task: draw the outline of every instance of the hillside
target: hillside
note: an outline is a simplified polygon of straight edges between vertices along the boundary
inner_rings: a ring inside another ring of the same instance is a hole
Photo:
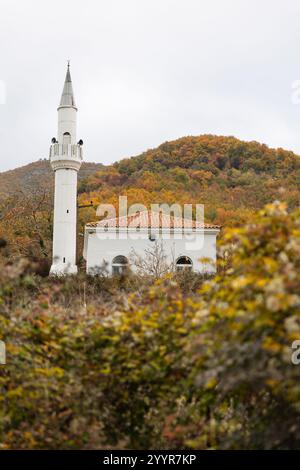
[[[232,137],[222,137],[209,135],[194,137],[186,137],[170,142],[164,143],[157,148],[149,150],[138,156],[122,160],[82,180],[79,186],[80,198],[81,202],[94,200],[96,204],[103,201],[116,203],[119,194],[128,195],[129,203],[142,203],[146,205],[153,203],[205,203],[205,216],[208,221],[229,225],[235,224],[247,219],[249,212],[253,212],[262,207],[267,203],[278,199],[286,201],[290,208],[298,206],[300,198],[300,158],[292,152],[281,149],[270,149],[266,145],[255,142],[244,142]],[[87,214],[92,217],[92,211]]]
[[[40,160],[12,170],[4,172],[0,172],[0,198],[4,198],[13,195],[17,189],[26,193],[31,191],[34,188],[53,188],[54,177],[48,159],[40,159]],[[87,162],[82,164],[82,167],[79,172],[79,179],[85,178],[102,168],[101,164]]]
[[[244,224],[255,213],[266,204],[277,200],[286,201],[289,210],[299,206],[300,194],[300,158],[292,152],[281,149],[272,149],[263,144],[255,142],[244,142],[232,137],[204,135],[196,137],[186,137],[170,142],[166,142],[135,157],[124,159],[109,166],[92,163],[84,163],[79,173],[79,205],[85,205],[93,201],[94,208],[89,207],[78,210],[78,232],[82,234],[85,222],[96,220],[96,208],[99,203],[113,203],[117,208],[119,195],[128,195],[128,204],[139,203],[148,206],[152,203],[182,204],[187,203],[201,203],[205,205],[205,220],[225,226],[234,226]],[[53,175],[48,160],[42,160],[8,172],[0,173],[0,237],[9,241],[10,253],[32,257],[41,257],[49,258],[51,251],[53,198]],[[78,252],[82,254],[82,244],[83,238],[79,237]]]

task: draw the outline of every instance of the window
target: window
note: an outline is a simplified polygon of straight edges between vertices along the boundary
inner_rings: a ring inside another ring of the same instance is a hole
[[[178,258],[176,262],[176,270],[178,271],[186,269],[188,270],[192,270],[193,263],[192,262],[190,258],[186,256],[182,256]]]
[[[120,275],[125,273],[127,271],[128,267],[128,260],[125,256],[121,255],[119,255],[115,257],[112,262],[112,273]]]

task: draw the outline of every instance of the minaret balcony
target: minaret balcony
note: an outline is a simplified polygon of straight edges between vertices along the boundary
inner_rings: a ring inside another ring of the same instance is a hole
[[[70,168],[78,171],[81,165],[83,158],[82,146],[78,144],[63,144],[55,143],[50,146],[50,162],[53,169],[55,171],[58,169],[66,168],[66,169]]]
[[[74,158],[82,160],[83,159],[82,150],[82,146],[78,144],[63,144],[55,143],[50,146],[50,159],[57,157],[68,158]]]

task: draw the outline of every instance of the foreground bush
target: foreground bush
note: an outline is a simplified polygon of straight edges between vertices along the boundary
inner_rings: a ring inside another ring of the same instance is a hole
[[[288,214],[282,204],[267,206],[251,223],[242,228],[229,230],[223,235],[221,270],[217,277],[204,283],[197,293],[187,293],[187,279],[175,281],[170,276],[151,285],[132,279],[89,279],[84,276],[59,280],[41,279],[34,274],[32,267],[23,261],[14,266],[3,266],[0,272],[0,337],[7,342],[7,366],[0,366],[0,448],[145,448],[300,448],[300,366],[291,364],[292,342],[300,338],[300,213]]]
[[[278,203],[266,207],[253,222],[244,228],[228,230],[224,237],[223,252],[232,252],[231,266],[224,275],[217,277],[202,289],[202,303],[197,315],[201,324],[201,329],[191,348],[195,363],[196,382],[204,390],[202,403],[206,411],[199,419],[198,438],[189,444],[197,447],[244,448],[300,448],[300,366],[292,364],[292,342],[300,339],[300,213],[288,214],[284,205]]]
[[[2,448],[65,448],[98,447],[106,444],[142,448],[161,442],[161,434],[166,413],[177,411],[178,406],[175,397],[190,396],[192,390],[186,390],[183,385],[188,372],[184,365],[183,351],[191,328],[192,309],[187,308],[188,299],[184,300],[172,280],[158,281],[155,286],[146,290],[141,301],[137,294],[126,297],[127,305],[122,311],[109,310],[109,305],[90,303],[86,308],[77,306],[76,311],[51,302],[61,294],[61,284],[51,291],[46,287],[25,309],[15,305],[12,317],[1,316],[1,330],[7,344],[7,365],[2,369],[0,429]],[[23,274],[17,279],[15,288],[21,290],[34,283],[35,279]]]

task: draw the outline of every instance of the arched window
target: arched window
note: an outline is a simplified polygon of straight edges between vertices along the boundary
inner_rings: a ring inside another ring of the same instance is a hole
[[[121,255],[117,255],[112,261],[112,273],[115,274],[124,274],[128,268],[128,260],[125,256]]]
[[[189,257],[185,256],[182,256],[178,258],[176,262],[176,270],[178,271],[186,269],[188,270],[192,270],[192,268],[193,264],[191,259]]]
[[[70,144],[71,142],[71,136],[69,132],[65,132],[63,135],[63,144]]]

